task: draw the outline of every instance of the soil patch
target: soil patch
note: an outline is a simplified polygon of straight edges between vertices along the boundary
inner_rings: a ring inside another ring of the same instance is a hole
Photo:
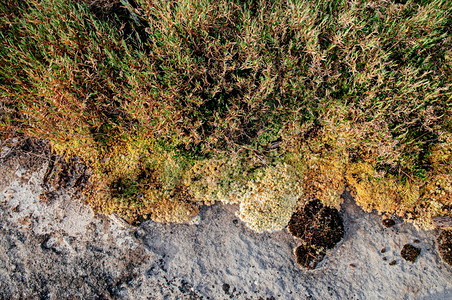
[[[44,140],[26,137],[16,137],[14,138],[0,141],[0,162],[3,166],[12,168],[19,165],[30,173],[35,171],[41,167],[43,163],[47,161],[51,151],[48,142]]]
[[[80,158],[76,156],[66,160],[61,157],[56,155],[52,155],[45,175],[43,179],[43,186],[44,190],[39,199],[44,202],[52,202],[58,193],[62,191],[68,191],[70,190],[74,192],[81,193],[88,183],[91,174],[87,166],[81,162]]]

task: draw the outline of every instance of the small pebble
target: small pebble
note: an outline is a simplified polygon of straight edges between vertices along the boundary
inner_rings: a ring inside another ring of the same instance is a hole
[[[395,225],[395,221],[391,219],[384,219],[382,222],[383,226],[386,226],[384,227],[389,228]]]
[[[355,264],[351,264],[349,265],[351,268],[355,268],[357,266]]]
[[[229,294],[230,286],[229,284],[225,283],[224,283],[222,287],[223,290],[225,294]]]
[[[146,233],[145,232],[143,229],[139,228],[135,231],[134,235],[135,237],[135,238],[139,239],[144,237]]]
[[[201,216],[200,218],[199,214],[197,215],[193,218],[190,220],[189,224],[194,225],[199,225],[201,222]]]
[[[381,253],[385,253],[386,251],[385,247],[384,249],[383,247],[380,251]]]
[[[390,262],[389,265],[392,266],[396,265],[397,262],[394,260]]]

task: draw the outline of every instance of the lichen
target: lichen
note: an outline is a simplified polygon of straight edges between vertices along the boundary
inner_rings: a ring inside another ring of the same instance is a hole
[[[373,166],[367,163],[355,163],[348,168],[345,175],[353,196],[358,204],[368,211],[376,209],[382,212],[388,212],[402,214],[408,209],[413,208],[415,203],[419,198],[419,185],[409,182],[401,182],[392,176],[375,170]]]

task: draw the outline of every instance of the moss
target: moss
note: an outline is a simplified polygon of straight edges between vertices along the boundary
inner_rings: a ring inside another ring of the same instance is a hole
[[[294,195],[283,188],[270,186],[264,172],[288,164],[296,174],[278,177],[278,186],[301,180],[304,193],[298,204],[317,199],[329,206],[339,208],[344,185],[349,184],[359,204],[366,209],[398,215],[423,227],[431,227],[431,217],[450,213],[452,122],[450,63],[449,14],[450,0],[409,2],[403,5],[381,1],[372,6],[372,15],[366,2],[341,1],[332,6],[325,1],[299,1],[287,6],[286,1],[263,1],[257,11],[242,1],[187,1],[182,5],[161,5],[154,1],[137,1],[132,14],[117,1],[31,0],[18,8],[16,0],[0,3],[0,100],[0,133],[14,131],[51,140],[53,150],[69,159],[76,155],[93,170],[91,190],[86,193],[91,207],[100,212],[121,212],[130,219],[139,218],[153,207],[159,207],[153,215],[166,215],[166,211],[191,211],[198,203],[240,203],[243,219],[254,228],[280,228],[292,211]],[[180,203],[172,198],[182,185],[192,197]]]
[[[347,157],[344,145],[347,138],[333,128],[328,128],[326,123],[321,126],[317,125],[296,127],[288,129],[283,137],[283,147],[287,148],[286,160],[290,164],[300,173],[303,179],[303,202],[318,199],[327,205],[338,208],[342,202],[341,196],[345,187],[344,171],[347,161]],[[335,145],[335,147],[328,146]]]
[[[289,221],[296,204],[302,193],[301,182],[292,168],[287,165],[277,165],[273,167],[269,166],[262,169],[260,178],[250,181],[247,186],[244,195],[239,200],[240,204],[239,217],[252,229],[259,232],[265,231],[273,231],[283,229]]]
[[[401,252],[401,256],[407,261],[414,263],[421,252],[421,249],[413,246],[409,244],[405,244],[402,249]]]
[[[178,223],[183,222],[188,222],[192,221],[194,217],[198,214],[199,210],[198,206],[193,203],[182,201],[175,199],[167,199],[160,201],[147,211],[151,214],[151,219],[158,222],[163,222],[167,223],[174,222]]]
[[[332,249],[344,237],[344,225],[341,217],[336,209],[324,206],[318,199],[307,203],[293,214],[289,222],[288,227],[289,232],[294,236],[301,239],[301,245],[297,247],[294,251],[297,263],[306,268],[310,269],[314,269],[319,262],[323,259],[328,249]]]
[[[316,123],[292,124],[283,130],[283,147],[287,148],[286,160],[299,171],[303,179],[304,202],[314,199],[318,199],[327,205],[338,208],[342,201],[341,196],[345,186],[349,187],[358,204],[368,211],[375,209],[381,213],[395,214],[423,228],[432,228],[432,217],[450,213],[447,209],[451,203],[452,196],[450,192],[452,184],[450,167],[452,138],[448,132],[443,131],[435,138],[440,142],[416,156],[417,161],[423,159],[428,168],[421,169],[416,161],[407,162],[403,147],[399,145],[388,125],[383,122],[358,122],[350,119],[350,114],[341,106],[326,110],[319,119],[323,121]],[[411,164],[411,169],[405,168],[406,164]]]
[[[316,268],[319,262],[320,263],[321,262],[326,254],[325,250],[313,247],[308,247],[304,245],[300,245],[294,249],[294,254],[296,259],[296,263],[305,268],[308,269],[312,270]]]
[[[90,190],[86,191],[87,199],[95,211],[108,214],[116,213],[130,223],[136,223],[146,218],[166,222],[187,222],[197,214],[198,207],[194,199],[181,182],[184,174],[190,167],[190,163],[181,157],[177,158],[174,152],[164,149],[154,140],[137,137],[124,141],[118,140],[115,145],[111,145],[108,152],[102,154],[103,159],[92,157],[92,160],[97,160],[97,164],[92,164],[93,174],[91,178],[92,185]]]
[[[452,230],[441,230],[441,231],[437,239],[437,246],[439,254],[443,261],[451,266],[452,266]]]
[[[330,162],[319,162],[315,165],[311,166],[311,168],[304,173],[303,190],[305,191],[304,195],[304,199],[320,199],[326,205],[339,208],[342,201],[341,196],[345,188],[345,180],[342,170]]]
[[[400,206],[401,202],[398,191],[399,187],[395,178],[385,178],[385,173],[376,171],[371,164],[365,163],[354,163],[347,171],[346,178],[356,202],[366,210],[378,209],[379,211],[392,212]],[[416,197],[419,197],[418,192]]]
[[[211,159],[197,162],[193,167],[188,170],[183,177],[183,181],[196,201],[205,204],[212,204],[216,201],[220,201],[224,203],[238,203],[243,195],[249,178],[248,174],[249,168],[243,161],[236,156],[233,155],[227,158],[223,158]]]

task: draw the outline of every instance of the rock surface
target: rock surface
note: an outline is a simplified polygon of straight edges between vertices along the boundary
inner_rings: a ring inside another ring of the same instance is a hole
[[[69,189],[55,193],[50,201],[42,201],[40,196],[44,191],[43,179],[50,163],[45,147],[12,154],[15,145],[7,145],[0,150],[0,298],[11,299],[37,298],[46,299],[302,299],[452,299],[452,268],[441,261],[435,246],[436,231],[417,231],[412,225],[398,222],[390,228],[384,228],[379,215],[364,213],[346,193],[341,212],[345,227],[345,237],[326,257],[315,270],[307,271],[296,265],[293,250],[300,242],[285,231],[259,234],[248,229],[236,216],[237,207],[232,205],[217,205],[201,208],[199,225],[166,224],[147,222],[136,228],[130,227],[115,216],[97,216]],[[407,262],[399,256],[402,248],[408,242],[421,249],[421,253],[414,263]]]

